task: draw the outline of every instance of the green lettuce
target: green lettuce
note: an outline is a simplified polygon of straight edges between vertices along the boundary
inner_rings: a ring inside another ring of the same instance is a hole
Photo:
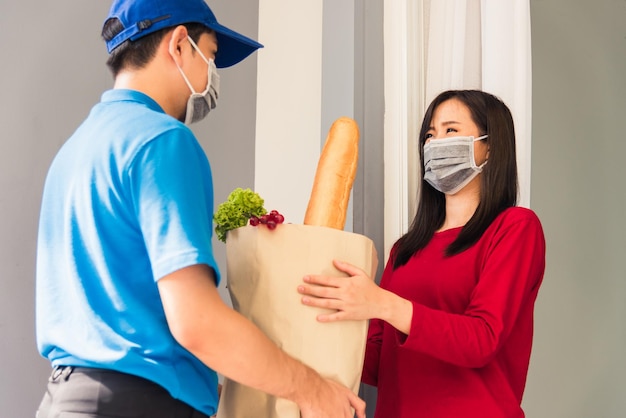
[[[250,189],[235,188],[228,197],[227,200],[219,205],[214,215],[215,230],[217,238],[222,242],[226,242],[226,235],[229,230],[235,229],[246,225],[250,217],[254,216],[259,217],[266,214],[267,210],[264,207],[264,200],[255,192]]]

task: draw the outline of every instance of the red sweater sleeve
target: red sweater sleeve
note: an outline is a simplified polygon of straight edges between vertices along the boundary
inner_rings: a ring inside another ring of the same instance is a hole
[[[412,325],[408,336],[397,331],[397,337],[404,348],[421,352],[458,366],[467,367],[483,367],[497,354],[500,347],[506,340],[519,317],[521,311],[527,312],[528,304],[533,305],[542,279],[545,265],[545,242],[540,222],[532,211],[520,211],[523,215],[507,222],[506,218],[490,228],[481,239],[489,240],[482,255],[481,269],[478,281],[471,295],[466,309],[461,315],[431,308],[413,301]]]

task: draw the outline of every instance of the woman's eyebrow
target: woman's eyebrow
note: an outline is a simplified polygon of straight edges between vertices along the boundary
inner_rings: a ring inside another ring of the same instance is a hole
[[[441,123],[442,126],[446,126],[460,124],[460,122],[454,121],[446,121]],[[432,125],[428,127],[428,131],[433,130],[436,128]]]

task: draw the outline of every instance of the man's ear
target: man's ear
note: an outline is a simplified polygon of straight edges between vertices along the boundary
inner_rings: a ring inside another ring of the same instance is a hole
[[[182,59],[183,53],[186,48],[190,48],[191,46],[188,40],[188,34],[187,29],[184,25],[179,25],[172,30],[166,37],[166,41],[168,44],[168,51],[170,55],[177,64],[182,68]]]

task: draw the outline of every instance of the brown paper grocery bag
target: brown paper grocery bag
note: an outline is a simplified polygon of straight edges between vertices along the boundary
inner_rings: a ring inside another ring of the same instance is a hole
[[[306,274],[345,275],[333,267],[332,260],[339,259],[357,266],[373,278],[378,262],[374,243],[363,235],[317,226],[281,224],[273,231],[262,225],[256,227],[248,226],[229,231],[227,238],[227,284],[234,308],[257,325],[265,334],[287,353],[307,364],[322,375],[333,379],[358,392],[363,362],[367,331],[367,321],[351,321],[331,323],[319,323],[315,317],[325,310],[302,305],[297,288]],[[222,392],[217,417],[222,418],[300,418],[300,412],[295,403],[268,395],[226,378]]]

